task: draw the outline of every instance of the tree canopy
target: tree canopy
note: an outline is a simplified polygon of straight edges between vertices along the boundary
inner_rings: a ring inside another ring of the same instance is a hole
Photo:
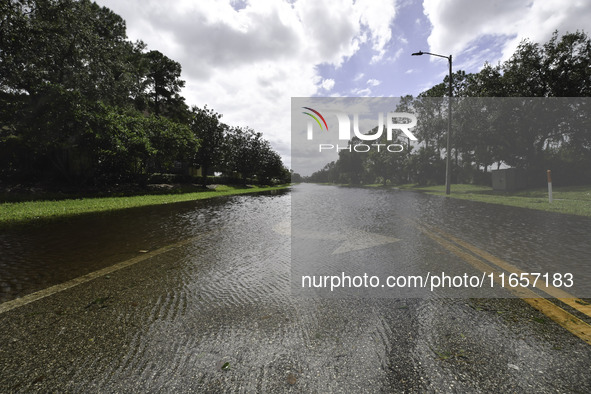
[[[127,39],[125,21],[117,14],[88,0],[10,0],[0,5],[0,181],[66,183],[80,185],[138,181],[151,173],[174,172],[187,174],[190,167],[201,167],[205,176],[213,170],[233,173],[246,179],[269,182],[274,179],[285,178],[286,171],[281,162],[270,172],[266,156],[279,157],[261,137],[236,139],[236,135],[252,135],[219,123],[221,116],[205,106],[189,108],[181,94],[185,82],[181,79],[182,65],[156,50],[151,50],[141,41],[133,43]],[[239,150],[253,151],[242,159],[235,157],[230,165],[229,157]]]
[[[559,35],[557,31],[546,44],[538,44],[524,39],[509,60],[495,65],[485,64],[479,72],[466,74],[462,69],[453,74],[452,129],[452,178],[454,182],[490,183],[490,169],[504,165],[522,168],[528,172],[530,186],[544,183],[546,169],[552,169],[558,182],[562,184],[591,183],[591,154],[590,101],[582,98],[591,96],[591,40],[583,31]],[[416,112],[419,121],[413,132],[420,141],[401,153],[373,152],[362,154],[342,151],[337,160],[312,175],[308,180],[325,182],[402,183],[436,184],[444,182],[448,110],[447,101],[449,79],[447,75],[442,82],[414,97],[408,96],[401,99],[399,110]],[[356,174],[352,179],[351,170],[352,160],[351,156],[356,156]]]

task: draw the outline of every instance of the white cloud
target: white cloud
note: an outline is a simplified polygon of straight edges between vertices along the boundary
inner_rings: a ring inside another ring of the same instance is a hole
[[[370,97],[372,92],[370,88],[356,88],[351,90],[351,94],[354,96],[363,97]]]
[[[290,126],[290,97],[314,96],[321,88],[329,92],[334,86],[335,80],[321,78],[317,66],[321,64],[339,67],[363,45],[369,45],[376,54],[375,62],[383,56],[385,46],[391,38],[390,24],[395,15],[394,1],[388,0],[328,1],[305,0],[289,1],[263,0],[240,2],[233,0],[179,0],[168,2],[153,0],[98,0],[99,4],[110,8],[126,20],[128,37],[134,41],[140,39],[147,43],[150,50],[158,50],[182,65],[186,87],[183,92],[189,105],[205,105],[224,115],[223,121],[231,125],[247,125],[263,133],[289,164]]]
[[[372,47],[376,53],[371,60],[372,64],[381,60],[385,53],[385,47],[392,37],[391,27],[390,26],[396,15],[396,11],[395,2],[391,0],[357,0],[356,6],[360,16],[360,21],[369,32],[372,43]]]
[[[380,81],[376,79],[371,79],[367,80],[367,85],[375,87],[381,84],[381,81]]]
[[[390,56],[386,59],[389,63],[393,63],[405,52],[404,48],[400,48],[391,56]]]
[[[359,73],[354,77],[353,81],[356,82],[362,79],[365,75],[364,73]]]
[[[499,60],[505,60],[511,56],[521,40],[528,38],[534,42],[545,43],[556,29],[561,33],[572,32],[583,29],[589,31],[591,27],[591,3],[583,0],[564,1],[530,0],[496,1],[450,0],[423,0],[424,11],[433,26],[428,42],[431,51],[445,55],[451,53],[457,58],[461,56],[472,58],[468,63],[482,60],[482,56],[474,52],[472,46],[480,40],[487,39],[487,43],[498,46],[498,59],[485,59],[494,63]]]
[[[324,79],[321,84],[321,86],[324,90],[328,91],[332,90],[335,84],[335,83],[334,79]]]

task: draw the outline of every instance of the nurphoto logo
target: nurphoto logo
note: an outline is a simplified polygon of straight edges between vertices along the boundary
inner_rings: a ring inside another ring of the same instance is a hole
[[[360,131],[359,126],[359,113],[353,113],[353,133],[355,137],[362,141],[376,141],[380,139],[386,130],[386,140],[392,142],[397,136],[393,130],[400,130],[409,140],[416,141],[417,139],[410,130],[417,125],[417,119],[414,114],[405,112],[386,112],[388,113],[379,112],[377,115],[377,126],[371,129],[377,130],[372,134],[365,134]],[[324,143],[326,144],[319,144],[319,152],[334,150],[338,151],[345,150],[359,152],[368,152],[374,147],[377,151],[384,150],[395,153],[404,150],[404,146],[400,144],[387,144],[381,143],[367,144],[361,143],[353,145],[342,146]],[[307,124],[307,140],[313,140],[314,132],[314,121],[319,126],[320,130],[325,132],[329,130],[325,117],[318,111],[310,107],[301,107],[307,111],[301,112],[309,117]],[[348,141],[351,139],[351,120],[348,114],[341,112],[334,113],[338,122],[338,139]],[[384,116],[386,120],[384,123]]]

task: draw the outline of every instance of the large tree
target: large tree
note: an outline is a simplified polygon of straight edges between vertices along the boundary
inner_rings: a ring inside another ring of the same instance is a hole
[[[191,129],[196,137],[203,141],[203,145],[196,154],[194,158],[194,163],[201,167],[203,176],[209,175],[212,170],[217,168],[219,170],[223,165],[224,157],[225,139],[228,128],[228,126],[220,122],[222,115],[205,106],[204,108],[192,107],[192,114]]]
[[[148,51],[144,56],[146,61],[147,73],[144,82],[151,107],[156,116],[174,114],[174,108],[181,104],[184,104],[184,100],[179,94],[181,88],[185,86],[185,82],[180,79],[181,71],[181,65],[177,62],[167,57],[157,50]]]
[[[84,155],[79,148],[84,145],[88,131],[87,116],[97,101],[115,105],[125,104],[133,81],[126,77],[129,70],[126,58],[131,46],[126,39],[124,21],[111,11],[87,0],[12,0],[2,6],[3,12],[0,17],[0,107],[4,109],[0,114],[0,145],[8,144],[19,152],[25,151],[29,152],[26,158],[19,154],[12,156],[11,163],[5,163],[8,167],[25,169],[29,176],[35,175],[44,176],[37,168],[42,168],[45,173],[52,167],[56,176],[72,182],[78,171],[72,167],[72,157]]]
[[[180,163],[184,166],[197,162],[207,168],[223,164],[222,158],[231,158],[234,170],[243,173],[247,177],[269,178],[277,166],[277,157],[259,134],[245,128],[226,139],[226,126],[219,122],[220,115],[208,109],[190,111],[180,93],[183,86],[180,64],[156,50],[148,51],[142,40],[132,44],[127,38],[123,18],[89,0],[8,0],[0,3],[0,178],[15,181],[51,181],[83,184],[89,181],[107,181],[131,180],[139,174],[168,171]],[[267,172],[259,171],[263,165]]]

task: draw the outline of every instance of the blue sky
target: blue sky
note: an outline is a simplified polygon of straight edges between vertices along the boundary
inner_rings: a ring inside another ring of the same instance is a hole
[[[428,56],[414,57],[410,54],[420,50],[454,56],[454,71],[477,72],[486,61],[495,64],[508,58],[522,39],[528,38],[536,42],[547,42],[555,29],[561,33],[578,30],[591,31],[591,2],[587,0],[358,0],[353,1],[337,0],[173,0],[165,2],[158,0],[97,0],[99,4],[110,8],[126,20],[129,40],[144,40],[149,49],[158,50],[181,64],[186,85],[183,94],[189,105],[207,106],[223,114],[223,121],[231,125],[252,127],[263,135],[282,156],[286,165],[290,167],[290,97],[333,96],[394,96],[415,95],[441,81],[448,71],[447,60]]]

